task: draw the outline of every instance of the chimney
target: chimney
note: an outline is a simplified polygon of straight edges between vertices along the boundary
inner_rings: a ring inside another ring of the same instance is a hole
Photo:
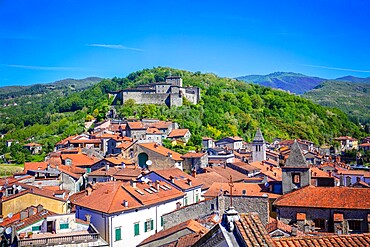
[[[20,220],[24,220],[24,219],[28,218],[28,210],[27,209],[20,212]]]
[[[121,162],[122,168],[125,168],[125,163],[123,162]]]
[[[223,166],[224,169],[226,169],[226,163],[224,163]]]
[[[128,207],[129,205],[128,201],[127,200],[123,200],[122,206],[123,204],[124,207]]]
[[[110,170],[109,169],[109,164],[106,164],[106,171]]]
[[[194,168],[191,173],[192,177],[194,177],[195,179],[197,172],[196,174],[196,170]]]
[[[38,213],[42,211],[44,209],[42,205],[41,204],[37,206],[37,211]]]
[[[130,186],[134,188],[136,188],[136,185],[137,181],[135,180],[131,180],[130,182]]]
[[[28,217],[29,217],[35,214],[34,210],[31,206],[28,210]]]
[[[360,177],[356,177],[356,181],[357,183],[361,182],[361,178]]]
[[[190,187],[192,185],[191,180],[192,179],[187,179],[187,183]]]
[[[344,186],[344,178],[343,174],[340,174],[340,186]]]
[[[292,230],[291,235],[293,236],[297,236],[297,229],[298,231],[297,226],[298,225],[294,224],[292,226]]]
[[[172,183],[175,183],[175,178],[172,176],[169,177]]]
[[[333,176],[332,175],[332,172],[330,170],[328,173],[329,177]]]
[[[89,196],[90,196],[92,192],[92,188],[91,187],[87,187],[86,190],[86,195]]]
[[[171,158],[172,158],[172,153],[170,152],[168,152],[168,157]]]
[[[89,223],[91,222],[91,215],[89,214],[85,214],[86,221]]]
[[[155,187],[159,192],[160,186],[158,181],[155,181]]]
[[[176,205],[176,209],[180,209],[181,205],[181,202],[177,202]]]

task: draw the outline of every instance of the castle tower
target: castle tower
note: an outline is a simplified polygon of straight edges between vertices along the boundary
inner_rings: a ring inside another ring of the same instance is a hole
[[[166,83],[170,83],[175,86],[182,87],[182,78],[179,76],[170,76],[166,78]]]
[[[260,129],[258,128],[254,139],[252,143],[252,152],[253,162],[257,161],[261,161],[266,160],[266,143],[264,139]]]
[[[305,157],[303,155],[300,147],[296,140],[295,140],[291,148],[290,154],[285,164],[282,168],[282,189],[283,195],[293,190],[309,185],[311,180],[311,172],[309,166],[307,165]]]

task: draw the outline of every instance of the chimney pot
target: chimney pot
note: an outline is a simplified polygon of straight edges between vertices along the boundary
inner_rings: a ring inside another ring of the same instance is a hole
[[[91,221],[91,215],[90,214],[86,214],[85,217],[87,222],[90,223]]]

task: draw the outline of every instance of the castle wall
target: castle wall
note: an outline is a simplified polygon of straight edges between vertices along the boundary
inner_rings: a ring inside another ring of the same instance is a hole
[[[136,100],[135,101],[135,103],[138,104],[164,104],[169,105],[168,98],[168,94],[166,93],[156,93],[136,92],[122,92],[123,103],[130,99]]]

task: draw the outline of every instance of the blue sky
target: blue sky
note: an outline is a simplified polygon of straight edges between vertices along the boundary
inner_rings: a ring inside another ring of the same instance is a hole
[[[162,1],[158,0],[144,1],[52,0],[0,0],[0,86],[50,82],[66,78],[83,78],[88,76],[113,77],[123,77],[132,71],[160,66],[166,66],[193,71],[212,72],[222,76],[232,77],[250,74],[265,74],[277,71],[290,71],[328,78],[334,78],[346,75],[370,77],[370,1],[363,0],[275,1]]]

